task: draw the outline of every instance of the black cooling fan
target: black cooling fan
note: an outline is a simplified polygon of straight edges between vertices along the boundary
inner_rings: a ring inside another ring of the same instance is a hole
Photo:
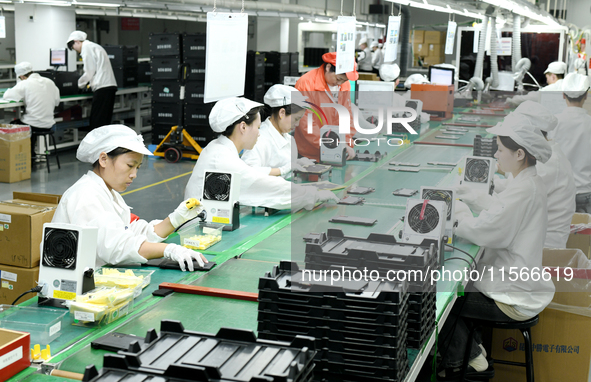
[[[78,241],[78,231],[54,228],[46,228],[44,235],[44,242],[42,258],[43,264],[45,266],[57,268],[71,269],[75,269],[76,265]]]
[[[427,204],[425,206],[424,214],[421,220],[421,213],[423,208],[423,204],[418,204],[411,208],[408,214],[408,224],[411,229],[416,232],[422,234],[428,233],[434,230],[438,226],[439,222],[439,214],[437,210],[433,205]]]
[[[322,141],[322,144],[326,147],[330,149],[334,149],[338,146],[340,137],[337,133],[331,130],[323,134],[322,138],[327,138],[333,140],[330,142]]]
[[[230,196],[231,182],[231,174],[223,173],[206,173],[205,177],[204,186],[203,198],[206,200],[223,201],[229,201]]]
[[[486,183],[488,181],[489,173],[489,162],[485,160],[479,159],[468,159],[466,164],[465,175],[465,179],[472,182],[482,183]]]
[[[452,208],[452,192],[445,190],[425,190],[423,193],[422,198],[427,200],[431,200],[442,201],[446,203],[447,211],[447,221],[451,220]]]

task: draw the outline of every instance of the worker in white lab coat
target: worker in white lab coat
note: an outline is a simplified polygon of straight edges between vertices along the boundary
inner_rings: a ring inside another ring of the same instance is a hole
[[[292,166],[297,167],[314,164],[314,161],[304,157],[297,159],[298,154],[296,142],[290,133],[298,124],[308,105],[303,102],[306,98],[296,88],[286,85],[277,84],[270,87],[263,98],[268,110],[269,117],[262,122],[259,130],[260,134],[255,146],[250,150],[245,151],[242,158],[249,166],[260,169],[266,175],[280,176],[287,179],[291,175]]]
[[[360,72],[373,72],[372,57],[372,53],[368,45],[368,39],[364,37],[359,40],[359,49],[361,50],[358,54],[358,67]]]
[[[218,101],[214,106],[209,116],[209,123],[214,132],[221,134],[218,138],[209,143],[201,153],[186,187],[185,192],[186,197],[202,198],[204,177],[206,171],[223,171],[232,172],[240,175],[240,189],[239,200],[242,205],[266,207],[276,209],[291,209],[296,211],[302,208],[312,209],[316,203],[330,200],[339,201],[333,192],[326,190],[318,190],[314,187],[295,185],[278,176],[265,175],[260,169],[253,168],[244,162],[239,156],[240,151],[252,149],[257,141],[261,121],[259,111],[263,105],[245,98],[232,97]]]
[[[558,92],[563,90],[563,80],[565,77],[567,71],[567,67],[566,63],[558,61],[550,63],[544,73],[548,85],[540,89],[539,91],[551,91]],[[536,102],[540,102],[540,93],[534,91],[523,95],[517,95],[506,100],[509,105],[516,106],[528,100]]]
[[[123,125],[107,125],[93,130],[84,137],[77,151],[77,157],[80,161],[92,164],[93,168],[89,171],[64,193],[54,215],[52,222],[94,227],[98,227],[97,254],[97,267],[106,264],[130,264],[145,263],[148,259],[164,257],[178,262],[182,271],[187,263],[189,271],[194,271],[193,258],[202,266],[207,260],[199,253],[176,244],[166,244],[161,242],[178,227],[197,216],[204,208],[199,206],[189,209],[183,201],[165,220],[156,220],[149,222],[139,219],[132,222],[130,208],[119,194],[128,188],[137,176],[145,155],[152,155],[144,145],[142,136],[137,134],[131,129]]]
[[[87,33],[80,31],[73,31],[68,38],[67,45],[70,50],[74,50],[81,55],[84,65],[84,74],[78,79],[78,85],[80,89],[86,89],[89,84],[93,92],[93,98],[90,116],[90,129],[106,125],[111,123],[114,106],[117,84],[109,58],[104,48],[97,44],[87,40]]]
[[[576,189],[576,212],[591,213],[591,151],[589,145],[591,141],[591,118],[583,107],[587,98],[587,94],[590,84],[588,77],[577,73],[570,73],[565,79],[563,96],[567,104],[567,108],[557,115],[558,123],[556,129],[549,135],[562,149],[572,166]]]
[[[25,113],[21,116],[20,120],[13,121],[13,123],[30,125],[34,129],[49,129],[55,124],[54,115],[55,107],[59,105],[60,101],[60,95],[59,90],[53,81],[38,74],[33,72],[32,64],[28,62],[22,62],[14,66],[16,76],[21,80],[13,87],[6,90],[3,96],[4,100],[23,101],[26,107]]]
[[[545,239],[547,222],[547,198],[543,181],[537,174],[535,165],[537,161],[547,162],[551,155],[550,145],[539,131],[526,127],[530,124],[525,116],[517,115],[486,131],[497,135],[498,151],[494,154],[501,170],[514,175],[514,179],[503,192],[493,195],[493,202],[475,218],[471,213],[457,214],[458,220],[456,235],[484,248],[484,254],[476,266],[482,278],[474,283],[475,290],[458,299],[440,335],[440,347],[443,358],[442,366],[447,377],[461,368],[468,335],[468,329],[465,319],[483,319],[509,322],[526,320],[537,315],[551,302],[555,291],[553,282],[539,277],[542,273],[542,253]],[[482,375],[490,372],[488,363],[478,343],[474,341],[470,346],[469,372]]]
[[[379,76],[379,72],[380,68],[384,61],[384,58],[382,50],[379,46],[378,42],[377,41],[373,41],[370,45],[370,49],[372,50],[372,60],[373,72]]]

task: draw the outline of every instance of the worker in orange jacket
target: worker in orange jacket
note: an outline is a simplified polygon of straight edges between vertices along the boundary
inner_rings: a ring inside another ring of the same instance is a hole
[[[301,119],[294,132],[294,136],[297,144],[299,155],[312,159],[319,160],[320,154],[320,128],[325,125],[339,126],[339,116],[336,109],[331,107],[320,108],[321,103],[337,103],[343,106],[349,111],[350,121],[350,134],[346,134],[347,142],[347,159],[355,158],[355,152],[352,147],[352,137],[356,132],[353,121],[353,114],[351,110],[350,87],[349,80],[356,81],[359,76],[356,70],[356,63],[353,71],[336,75],[335,69],[336,63],[336,53],[332,52],[322,55],[324,64],[318,68],[310,71],[304,75],[297,81],[295,88],[301,92],[303,96],[308,97],[306,101],[311,104],[313,109],[321,108],[322,114],[308,110]],[[313,115],[313,133],[308,133],[308,113]],[[318,116],[326,117],[326,121],[320,120]]]

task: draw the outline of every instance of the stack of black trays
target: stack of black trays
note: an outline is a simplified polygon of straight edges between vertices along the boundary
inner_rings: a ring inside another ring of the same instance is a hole
[[[87,368],[84,381],[98,382],[133,381],[162,381],[271,382],[305,382],[313,380],[315,350],[313,338],[299,336],[288,342],[257,340],[253,332],[241,329],[221,328],[216,335],[189,331],[185,331],[181,323],[177,321],[162,320],[160,336],[153,330],[149,331],[143,343],[132,343],[128,351],[121,351],[117,354],[108,354],[104,356],[103,368],[99,374],[93,366]]]
[[[298,335],[315,337],[317,351],[314,374],[316,381],[402,381],[409,370],[406,346],[406,332],[408,305],[407,283],[377,281],[373,282],[358,281],[333,282],[302,280],[305,274],[295,263],[284,261],[259,280],[259,304],[258,327],[259,338],[282,341],[290,341]]]
[[[476,135],[474,139],[473,152],[473,156],[489,157],[493,157],[496,152],[498,147],[496,137],[490,138],[484,138],[480,135]]]
[[[303,65],[306,67],[317,67],[321,66],[324,62],[322,59],[323,54],[328,53],[330,49],[326,48],[321,48],[305,47],[304,52]]]
[[[275,84],[284,84],[284,77],[290,75],[290,53],[281,53],[272,51],[274,52],[265,52],[265,91]]]
[[[117,84],[118,88],[137,87],[138,83],[138,46],[106,45],[102,48],[104,48],[110,60]]]
[[[290,76],[299,76],[299,52],[291,52],[290,55]]]
[[[40,76],[51,79],[59,90],[60,92],[60,96],[75,95],[79,93],[78,82],[80,76],[77,71],[70,72],[66,71],[48,70],[38,71],[37,72]]]
[[[151,79],[152,75],[151,70],[151,63],[148,61],[144,61],[142,62],[138,62],[138,82],[139,84],[144,83],[151,83]]]
[[[261,103],[264,101],[265,87],[265,54],[263,53],[252,51],[248,51],[247,56],[246,71],[245,84],[244,97]]]
[[[352,237],[346,237],[340,229],[329,229],[326,234],[322,233],[318,241],[306,244],[305,268],[312,270],[339,270],[346,269],[352,272],[357,269],[365,269],[369,272],[374,270],[378,272],[381,278],[387,279],[398,271],[404,272],[408,282],[409,300],[407,338],[407,347],[414,349],[420,349],[429,338],[435,327],[436,309],[436,283],[432,280],[431,273],[439,268],[439,250],[436,241],[426,239],[419,245],[400,243],[391,235],[375,234],[370,234],[367,239]]]

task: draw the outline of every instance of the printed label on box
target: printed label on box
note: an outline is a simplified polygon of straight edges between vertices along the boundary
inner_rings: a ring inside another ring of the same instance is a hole
[[[61,282],[61,286],[60,289],[65,292],[71,292],[75,293],[76,292],[76,288],[77,282],[72,280],[63,280],[62,278]]]
[[[3,271],[2,273],[1,271],[0,278],[2,279],[14,282],[17,282],[17,274],[5,271]]]
[[[199,247],[200,245],[200,241],[198,240],[190,239],[188,238],[184,240],[184,245],[192,246],[195,247]]]
[[[7,223],[11,223],[11,215],[5,214],[0,214],[0,222]],[[7,228],[6,226],[5,224],[5,228]]]
[[[2,356],[0,356],[0,370],[16,362],[22,358],[23,358],[23,347],[18,347],[18,348],[11,351]]]
[[[6,281],[2,281],[1,286],[2,288],[11,289],[12,289],[12,285],[8,282]]]
[[[93,313],[77,311],[75,312],[74,313],[74,318],[77,320],[92,322],[94,322],[95,321]]]
[[[57,333],[61,330],[61,322],[58,322],[52,326],[49,331],[49,335],[52,336]]]
[[[53,298],[61,299],[66,300],[71,300],[75,299],[76,295],[76,293],[54,290],[53,293]]]

